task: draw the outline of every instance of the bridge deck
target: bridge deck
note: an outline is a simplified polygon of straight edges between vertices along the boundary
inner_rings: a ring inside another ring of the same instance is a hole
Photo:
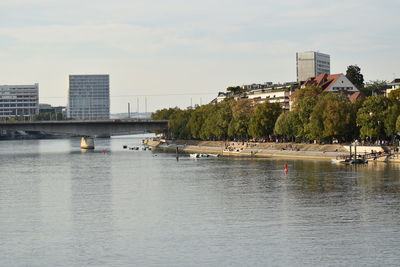
[[[37,131],[51,133],[61,133],[73,135],[90,136],[107,136],[133,134],[151,132],[158,130],[168,129],[168,121],[154,120],[134,120],[130,119],[128,120],[76,120],[54,121],[12,121],[0,122],[0,130],[15,131],[19,130],[26,131]]]

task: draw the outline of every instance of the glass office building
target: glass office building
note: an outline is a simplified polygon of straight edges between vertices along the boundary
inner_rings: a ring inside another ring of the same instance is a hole
[[[32,115],[37,115],[39,112],[39,87],[38,83],[33,85],[0,85],[0,118],[6,118],[20,116],[29,117]]]
[[[69,99],[67,113],[67,117],[71,119],[84,120],[110,119],[110,100],[109,79],[109,75],[69,75]]]

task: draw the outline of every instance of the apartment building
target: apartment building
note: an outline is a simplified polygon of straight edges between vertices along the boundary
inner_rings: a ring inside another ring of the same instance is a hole
[[[298,89],[298,84],[295,82],[279,83],[268,82],[261,84],[256,84],[242,85],[243,92],[241,94],[235,95],[231,92],[219,92],[217,97],[211,103],[217,103],[221,102],[225,99],[231,97],[235,99],[248,99],[252,100],[255,104],[259,103],[263,103],[267,101],[271,103],[279,103],[283,109],[288,110],[290,109],[290,96],[294,91]]]
[[[0,118],[6,118],[18,116],[30,117],[30,116],[39,114],[39,84],[35,84],[31,85],[0,85]]]

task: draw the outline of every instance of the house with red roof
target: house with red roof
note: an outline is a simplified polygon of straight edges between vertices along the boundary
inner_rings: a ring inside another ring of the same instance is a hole
[[[361,96],[360,92],[348,78],[342,73],[338,74],[333,74],[329,75],[324,73],[315,77],[311,77],[306,80],[301,86],[301,88],[305,88],[307,86],[316,86],[321,88],[325,92],[332,92],[343,93],[349,97],[350,101],[354,102]]]
[[[325,73],[324,73],[315,77],[311,77],[306,80],[302,85],[302,88],[305,88],[307,86],[316,86],[320,87],[323,91],[328,92],[339,92],[352,93],[357,92],[359,91],[344,74],[335,74],[329,75]]]

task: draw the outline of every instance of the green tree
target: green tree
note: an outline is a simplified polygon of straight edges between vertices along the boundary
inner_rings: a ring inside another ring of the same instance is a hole
[[[397,90],[393,90],[389,93],[388,98],[392,100],[392,101],[396,101],[400,102],[400,89],[395,89]]]
[[[362,106],[357,113],[357,125],[361,127],[360,130],[360,137],[363,138],[367,137],[376,138],[380,138],[384,137],[385,133],[385,127],[384,123],[385,119],[385,115],[387,114],[387,110],[389,106],[389,99],[383,96],[372,96],[367,98],[364,102]]]
[[[298,120],[301,127],[298,128],[297,137],[302,138],[300,139],[308,138],[309,132],[310,131],[309,126],[311,113],[313,112],[314,107],[318,101],[318,99],[322,92],[321,88],[313,86],[309,86],[299,90],[292,95],[293,103],[293,110],[296,111]]]
[[[362,74],[361,73],[361,68],[356,65],[349,65],[346,72],[346,77],[358,88],[363,88],[364,86],[364,78]]]
[[[41,120],[39,121],[46,120],[64,120],[63,114],[61,113],[43,112],[33,116],[33,120]]]
[[[400,131],[400,117],[399,115],[396,121],[396,132],[399,133]]]
[[[171,132],[173,138],[180,139],[191,139],[190,131],[188,127],[187,126],[192,110],[182,110],[178,109],[170,116],[169,121],[169,126],[170,134]]]
[[[275,123],[277,119],[282,112],[282,109],[279,103],[269,103],[268,101],[261,104],[256,105],[255,107],[249,123],[249,134],[251,137],[258,138],[265,137],[272,134],[274,129]]]
[[[359,88],[360,91],[366,96],[371,96],[380,91],[382,91],[386,89],[387,87],[387,81],[381,80],[376,80],[374,81],[370,81],[368,86],[366,86],[363,88]]]
[[[213,104],[204,105],[196,108],[191,114],[187,126],[189,130],[191,136],[196,139],[209,140],[224,140],[228,138],[228,131],[229,125],[232,119],[232,103],[234,103],[234,99],[228,99],[219,103]]]
[[[206,140],[212,140],[216,138],[215,136],[216,128],[216,119],[215,115],[217,112],[218,108],[218,104],[214,104],[216,105],[207,105],[206,109],[203,111],[204,117],[204,124],[201,129],[200,134],[201,139]]]
[[[303,127],[300,122],[297,111],[291,111],[289,112],[285,112],[280,114],[276,121],[274,129],[274,134],[280,136],[284,137],[288,140],[290,140],[294,141],[300,131]]]
[[[210,122],[213,126],[213,130],[212,132],[214,137],[219,140],[224,140],[228,139],[228,131],[230,123],[232,119],[232,106],[234,101],[232,100],[226,100],[222,102],[217,104],[216,107],[215,113],[210,114],[210,117],[213,118]]]
[[[181,110],[177,107],[173,108],[172,108],[157,110],[156,112],[152,113],[151,118],[154,120],[168,120],[171,116],[173,114],[179,110]]]
[[[206,108],[207,109],[209,105],[204,105],[197,108],[192,112],[190,117],[188,121],[188,125],[187,126],[191,136],[195,139],[201,139],[201,132],[204,125],[205,119]]]
[[[398,102],[391,101],[390,105],[389,106],[384,115],[384,120],[385,132],[388,137],[393,137],[397,134],[396,125],[397,119],[400,114],[400,107]]]
[[[327,93],[320,97],[311,115],[309,127],[310,131],[308,137],[319,141],[330,141],[334,138],[340,141],[344,141],[348,139],[352,136],[353,129],[356,127],[355,120],[355,115],[351,104],[349,100],[345,95],[334,93]]]
[[[181,110],[177,107],[173,108],[171,108],[158,110],[151,115],[152,120],[169,120],[173,114]],[[156,134],[161,134],[168,135],[169,128],[165,130],[161,131],[155,131]]]
[[[384,119],[385,131],[386,135],[393,138],[397,134],[396,125],[397,119],[400,114],[400,89],[398,89],[390,92],[388,97],[389,101],[389,106],[384,115]]]
[[[239,94],[245,91],[244,90],[242,87],[238,86],[231,86],[226,89],[228,93],[229,92],[230,92],[234,94],[235,95]]]
[[[232,119],[229,125],[228,132],[229,138],[245,139],[249,138],[248,137],[248,131],[249,123],[253,109],[253,105],[251,101],[246,99],[240,99],[242,100],[237,100],[234,104],[232,108]]]

